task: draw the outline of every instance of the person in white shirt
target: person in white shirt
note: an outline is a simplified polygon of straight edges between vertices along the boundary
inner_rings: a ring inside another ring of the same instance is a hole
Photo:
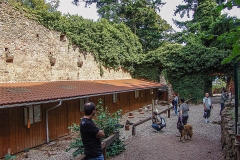
[[[204,112],[204,116],[203,117],[205,118],[205,122],[208,123],[210,122],[209,117],[210,119],[211,109],[213,109],[212,105],[211,98],[210,98],[208,93],[206,93],[204,98],[203,99]]]

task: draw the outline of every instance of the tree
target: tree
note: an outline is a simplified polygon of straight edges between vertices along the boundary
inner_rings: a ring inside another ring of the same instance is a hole
[[[203,34],[205,37],[204,39],[207,41],[213,41],[216,43],[211,43],[217,45],[216,40],[220,41],[221,45],[222,44],[226,43],[223,46],[227,47],[221,49],[231,49],[232,51],[228,57],[224,59],[222,63],[229,63],[233,60],[235,60],[235,62],[240,60],[239,54],[240,46],[240,40],[239,36],[240,32],[239,20],[233,17],[234,18],[225,17],[223,15],[223,20],[219,17],[214,17],[213,22],[210,26],[210,30]],[[182,18],[186,13],[189,18],[192,10],[193,14],[193,19],[197,20],[196,15],[198,15],[197,10],[197,8],[207,2],[206,0],[185,0],[183,1],[187,4],[177,6],[177,8],[174,15],[179,14],[180,14]],[[220,15],[220,11],[226,8],[230,9],[234,6],[240,7],[240,1],[238,0],[233,0],[229,1],[223,0],[219,0],[215,1],[215,3],[220,5],[216,6],[217,5],[209,6],[210,12],[207,13],[209,13],[213,12]],[[175,24],[182,28],[187,28],[186,25],[187,24],[191,23],[191,21],[186,22],[182,23],[175,21]],[[209,20],[211,19],[206,16],[202,16],[203,19]],[[217,22],[221,25],[224,24],[227,26],[218,26]],[[216,33],[213,29],[217,29],[218,33]],[[232,26],[230,26],[225,22],[227,22]],[[203,44],[208,46],[208,43]],[[216,26],[211,26],[211,25],[215,25]],[[207,34],[208,38],[206,38]],[[221,21],[220,23],[218,22]]]
[[[147,53],[148,51],[157,49],[163,42],[163,38],[165,33],[171,28],[169,24],[159,16],[155,10],[151,7],[147,5],[146,1],[142,0],[140,0],[133,3],[122,4],[122,6],[119,12],[120,17],[122,17],[121,20],[122,21],[130,28],[131,28],[132,32],[138,36],[143,47],[144,53]]]
[[[223,64],[229,63],[233,61],[233,62],[237,62],[240,61],[240,51],[239,53],[240,47],[240,25],[238,25],[235,29],[231,29],[230,31],[224,33],[218,38],[219,40],[226,39],[226,41],[228,44],[232,44],[233,49],[232,50],[228,57],[223,60],[222,63]],[[240,7],[240,0],[230,0],[232,1],[227,1],[227,3],[224,3],[218,6],[216,9],[219,12],[225,8],[232,9],[233,6]]]
[[[49,10],[50,12],[57,11],[58,6],[59,8],[60,0],[47,0],[47,4],[50,5],[50,9]]]
[[[57,11],[57,9],[59,6],[60,0],[13,0],[13,1],[21,3],[21,5],[26,6],[35,10],[46,10],[52,12]]]
[[[231,45],[225,45],[226,40],[217,41],[217,35],[223,34],[223,33],[232,29],[237,25],[233,18],[221,14],[212,8],[217,7],[217,3],[211,0],[185,0],[186,4],[177,6],[175,14],[179,14],[183,17],[185,15],[189,16],[192,11],[192,19],[184,22],[175,21],[176,24],[184,30],[171,35],[168,42],[184,44],[183,46],[179,47],[178,51],[169,54],[167,50],[174,50],[173,48],[174,44],[161,47],[154,52],[160,52],[165,54],[160,54],[161,62],[167,76],[167,78],[173,86],[174,90],[180,93],[180,95],[186,98],[195,98],[196,101],[201,99],[205,92],[211,92],[212,77],[217,74],[224,74],[227,76],[232,76],[232,64],[225,65],[221,65],[221,61],[230,53]],[[194,88],[194,91],[191,89]]]
[[[108,20],[113,23],[125,23],[130,29],[131,27],[132,32],[138,36],[143,48],[144,54],[151,50],[157,49],[163,42],[163,38],[167,31],[171,30],[171,26],[164,20],[159,16],[157,12],[160,11],[160,8],[164,3],[161,2],[161,0],[138,0],[134,1],[130,0],[122,0],[121,2],[109,0],[102,1],[96,1],[96,4],[100,18],[104,18]],[[95,2],[86,2],[86,6],[90,5]],[[76,0],[72,2],[77,5],[80,0]]]
[[[215,47],[206,47],[196,43],[194,44],[184,46],[177,44],[166,43],[162,46],[148,54],[149,58],[148,59],[157,63],[161,66],[161,70],[164,70],[166,76],[169,82],[173,85],[174,91],[178,92],[181,96],[187,99],[190,98],[194,98],[194,102],[200,102],[205,92],[211,92],[212,76],[219,73],[223,73],[227,76],[231,76],[232,72],[228,72],[232,67],[230,64],[226,65],[221,65],[221,61],[229,54],[229,51],[225,51],[219,50]]]

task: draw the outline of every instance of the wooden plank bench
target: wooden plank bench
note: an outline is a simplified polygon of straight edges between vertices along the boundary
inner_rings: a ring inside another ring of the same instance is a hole
[[[111,144],[115,139],[119,138],[119,133],[116,133],[108,137],[102,141],[102,145],[104,160],[108,159],[107,158],[107,147],[111,145]],[[81,155],[81,156],[75,158],[75,160],[87,160],[86,156],[85,155]]]

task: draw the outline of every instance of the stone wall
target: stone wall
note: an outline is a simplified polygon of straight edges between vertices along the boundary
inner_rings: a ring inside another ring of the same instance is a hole
[[[103,68],[104,72],[103,76],[100,76],[100,72],[99,63],[96,62],[92,53],[80,53],[78,48],[73,46],[69,46],[68,39],[58,32],[50,30],[32,20],[27,19],[24,15],[10,7],[10,6],[3,3],[0,6],[0,78],[0,82],[19,81],[44,81],[67,80],[79,80],[110,79],[127,79],[132,78],[130,74],[122,69],[116,70]],[[49,64],[51,55],[56,60],[54,65]],[[83,65],[79,67],[77,63],[79,61]],[[14,56],[13,60],[10,59]]]
[[[236,136],[235,138],[234,123],[233,115],[234,111],[234,105],[232,104],[228,104],[224,106],[226,107],[225,108],[222,113],[221,124],[221,140],[224,157],[225,159],[230,160],[236,160],[237,158],[237,151],[235,146],[235,142]]]

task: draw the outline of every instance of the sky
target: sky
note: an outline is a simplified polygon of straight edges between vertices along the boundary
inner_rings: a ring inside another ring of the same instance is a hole
[[[77,14],[87,19],[93,19],[95,22],[98,18],[97,12],[95,5],[96,4],[93,4],[89,7],[85,8],[85,2],[81,2],[79,6],[76,6],[71,3],[72,0],[60,0],[60,5],[58,9],[60,11],[63,13],[68,14],[66,13],[73,14]],[[173,23],[172,18],[175,19],[182,21],[186,21],[188,18],[185,17],[181,19],[179,15],[175,16],[173,16],[174,10],[175,10],[177,5],[182,3],[182,0],[166,0],[162,2],[167,2],[161,9],[160,16],[170,24],[176,31],[180,31],[180,29],[176,27]],[[231,11],[225,10],[222,12],[226,12],[233,16],[233,15],[237,15],[238,18],[240,18],[240,14],[236,14],[240,12],[239,11],[240,9],[233,8],[235,9],[229,10]]]

